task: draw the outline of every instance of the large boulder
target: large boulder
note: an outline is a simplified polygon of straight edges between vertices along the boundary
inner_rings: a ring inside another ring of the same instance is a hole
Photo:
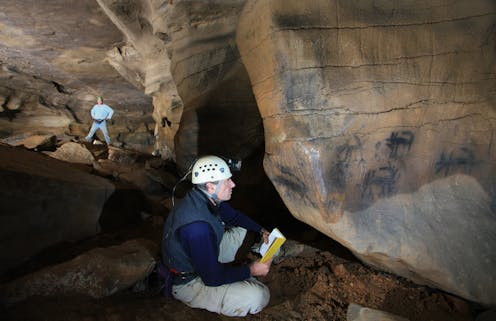
[[[266,151],[263,167],[293,215],[347,246],[362,260],[372,265],[485,304],[496,304],[496,161],[496,146],[493,141],[496,124],[496,78],[490,76],[496,64],[495,40],[496,6],[492,0],[479,0],[470,2],[432,1],[345,1],[249,0],[242,13],[237,34],[237,44],[249,75],[263,120]]]
[[[52,151],[56,149],[57,141],[57,137],[54,135],[30,135],[26,138],[22,138],[23,135],[20,137],[9,137],[9,139],[1,140],[9,145],[16,146],[23,146],[27,149],[29,149],[37,151],[52,150]],[[12,142],[9,141],[12,139]]]
[[[119,245],[103,248],[97,248],[84,253],[69,261],[43,269],[0,286],[1,300],[3,304],[9,305],[35,295],[42,296],[69,295],[82,294],[96,298],[100,298],[111,295],[119,291],[130,287],[150,274],[155,266],[158,249],[155,243],[147,240],[131,240]]]
[[[72,163],[81,164],[91,165],[95,160],[94,156],[92,154],[83,144],[72,142],[68,142],[59,147],[55,152],[46,152],[49,156],[60,160]]]
[[[105,203],[114,191],[114,186],[105,179],[88,174],[64,162],[33,152],[0,145],[0,237],[2,241],[0,245],[0,274],[21,263],[48,246],[64,241],[79,240],[96,234],[100,230],[99,219]]]

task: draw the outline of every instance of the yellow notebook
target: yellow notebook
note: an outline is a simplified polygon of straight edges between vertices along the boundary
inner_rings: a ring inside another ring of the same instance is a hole
[[[270,234],[269,236],[269,240],[268,244],[264,243],[263,242],[260,248],[260,253],[262,256],[260,262],[264,263],[271,259],[277,252],[282,245],[286,240],[285,236],[276,228],[274,228]]]

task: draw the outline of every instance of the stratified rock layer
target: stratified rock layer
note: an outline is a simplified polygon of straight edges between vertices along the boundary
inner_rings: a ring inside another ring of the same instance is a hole
[[[496,304],[496,225],[495,140],[496,114],[495,39],[496,6],[493,1],[456,2],[446,1],[405,1],[400,3],[384,1],[253,1],[247,2],[241,17],[237,35],[237,43],[248,72],[264,123],[266,150],[264,168],[290,211],[297,217],[347,246],[359,257],[370,264],[486,304]]]
[[[96,0],[55,0],[44,2],[33,0],[18,1],[12,0],[3,0],[1,4],[0,17],[0,138],[31,132],[42,135],[51,134],[61,135],[65,133],[83,138],[88,132],[91,125],[90,109],[96,103],[96,96],[102,95],[108,105],[115,109],[114,124],[108,127],[113,141],[119,141],[129,144],[139,144],[142,148],[153,147],[152,99],[144,94],[142,88],[122,77],[110,62],[106,54],[108,50],[123,42],[123,35]],[[137,131],[151,141],[135,140]],[[143,130],[140,126],[147,126],[150,122],[150,129]]]

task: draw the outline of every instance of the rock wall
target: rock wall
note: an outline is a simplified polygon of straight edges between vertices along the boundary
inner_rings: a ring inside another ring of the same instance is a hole
[[[0,7],[0,138],[18,135],[22,133],[68,135],[82,138],[88,133],[91,123],[89,111],[94,104],[98,95],[103,95],[106,102],[116,110],[114,121],[109,130],[113,141],[142,146],[145,151],[148,145],[153,146],[153,136],[154,122],[151,118],[152,106],[152,99],[144,94],[142,89],[125,79],[109,64],[106,52],[123,41],[123,36],[95,0],[55,0],[47,2],[32,0],[21,1],[4,0]],[[137,132],[148,137],[149,142],[137,136]]]
[[[456,2],[446,1],[406,1],[399,3],[384,1],[248,1],[241,16],[237,36],[237,43],[248,72],[263,120],[266,152],[264,168],[293,215],[342,243],[367,263],[482,303],[495,304],[496,280],[493,272],[496,267],[496,184],[496,149],[494,144],[496,120],[495,35],[496,7],[493,1]]]
[[[174,1],[164,13],[163,18],[171,41],[166,45],[171,58],[171,73],[183,102],[183,113],[175,140],[175,151],[176,161],[181,169],[186,169],[193,159],[199,155],[214,153],[230,157],[243,158],[251,153],[263,143],[263,130],[260,116],[245,67],[241,61],[235,41],[235,36],[238,20],[245,0],[234,1]]]
[[[186,169],[194,158],[204,153],[215,153],[239,158],[248,155],[264,141],[261,120],[244,66],[241,62],[234,39],[238,18],[245,1],[215,2],[181,1],[116,1],[98,0],[99,4],[125,38],[125,44],[115,47],[108,52],[109,62],[127,80],[153,97],[155,128],[155,150],[164,158],[174,158],[182,170]]]
[[[98,3],[117,28],[121,31],[125,39],[125,43],[116,46],[107,52],[109,62],[119,73],[123,77],[153,98],[154,139],[155,151],[160,153],[164,158],[173,158],[174,137],[178,129],[182,111],[182,102],[177,92],[176,86],[170,72],[171,66],[169,55],[165,46],[168,38],[167,31],[161,29],[162,23],[161,14],[168,9],[168,1],[120,1],[98,0]],[[159,23],[158,29],[154,24]]]

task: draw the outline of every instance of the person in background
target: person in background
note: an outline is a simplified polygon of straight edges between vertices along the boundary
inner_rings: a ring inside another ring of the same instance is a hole
[[[250,264],[239,265],[229,264],[235,261],[236,253],[242,244],[248,231],[260,233],[262,239],[267,243],[269,234],[263,227],[241,212],[231,207],[227,201],[231,199],[232,190],[235,186],[230,169],[222,158],[215,156],[205,156],[195,162],[192,169],[192,182],[194,186],[180,202],[174,206],[165,223],[162,244],[162,255],[163,263],[173,275],[172,296],[193,308],[200,308],[228,316],[244,316],[260,312],[269,303],[270,295],[268,287],[254,277],[265,276],[270,271],[271,261],[262,264],[259,259]]]
[[[107,120],[111,119],[114,113],[113,109],[109,106],[103,103],[103,99],[100,95],[97,98],[97,104],[94,105],[91,110],[91,115],[93,122],[90,130],[85,140],[91,142],[97,130],[100,129],[104,136],[107,146],[110,145],[111,140],[109,134],[107,126]]]

